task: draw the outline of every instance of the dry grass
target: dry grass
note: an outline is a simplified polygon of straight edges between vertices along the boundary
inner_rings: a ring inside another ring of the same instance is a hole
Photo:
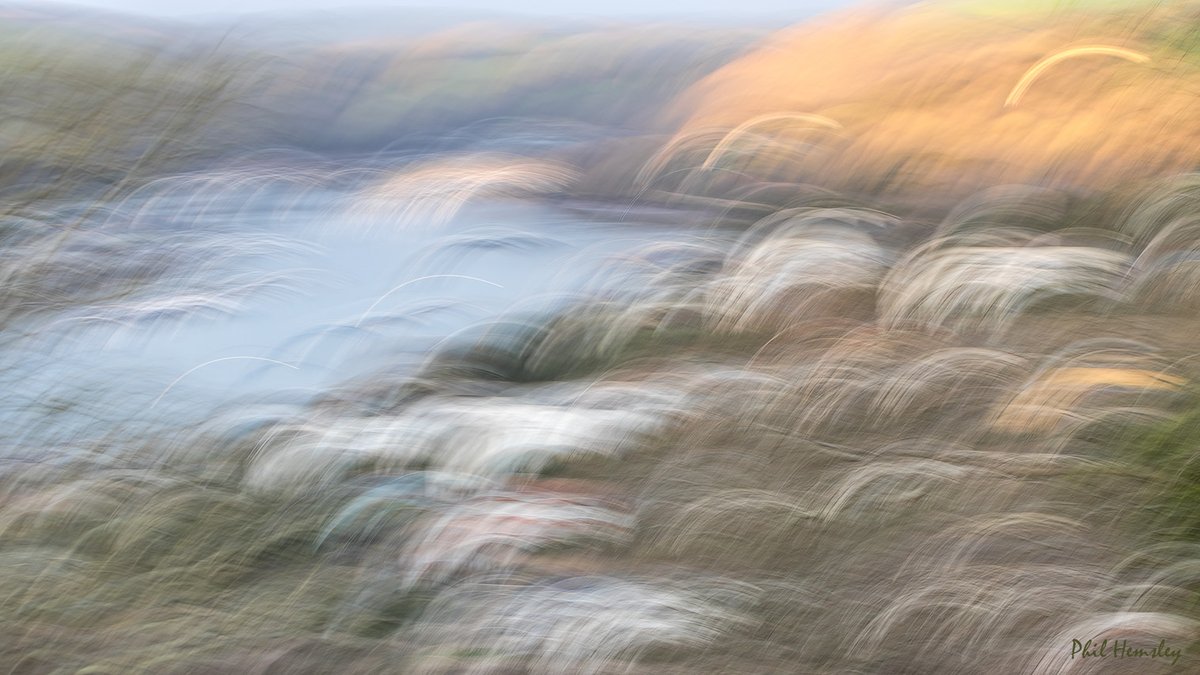
[[[1137,191],[1124,184],[1193,165],[1200,132],[1196,65],[1174,26],[1194,9],[1190,5],[995,17],[925,6],[845,15],[789,31],[700,84],[659,118],[687,117],[678,135],[635,164],[612,160],[631,148],[610,138],[554,156],[442,153],[387,170],[267,163],[221,171],[157,177],[195,141],[178,127],[224,100],[223,71],[164,88],[197,94],[138,118],[164,135],[146,147],[116,113],[145,99],[116,97],[92,119],[67,106],[53,122],[72,129],[8,147],[24,162],[41,147],[61,161],[66,178],[4,213],[2,323],[29,327],[2,344],[37,351],[43,321],[128,324],[165,312],[227,312],[269,280],[219,273],[236,255],[282,255],[286,241],[199,231],[142,237],[136,198],[183,194],[212,205],[228,190],[350,188],[348,212],[406,224],[450,220],[468,200],[580,192],[576,168],[651,197],[683,192],[711,201],[719,226],[752,222],[734,233],[701,228],[609,261],[571,302],[549,316],[506,316],[438,349],[415,375],[376,372],[306,400],[262,409],[237,403],[192,428],[151,407],[106,435],[98,418],[27,448],[36,430],[15,429],[0,463],[0,673],[261,673],[1132,672],[1130,663],[1072,661],[1071,640],[1104,638],[1185,648],[1200,639],[1200,485],[1195,311],[1200,295],[1200,177],[1185,173]],[[436,75],[475,33],[427,40],[404,57],[423,66],[363,83],[411,82],[412,105],[380,126],[450,108],[455,96],[493,70],[547,88],[574,72],[573,54],[607,50],[624,32],[553,42],[550,48],[473,64],[445,82]],[[49,196],[90,194],[79,186],[110,157],[109,198],[142,187],[128,202],[98,200],[84,217]],[[51,429],[66,404],[16,385],[4,405],[47,408],[42,424]],[[351,121],[392,99],[368,95],[343,111]],[[525,37],[508,33],[488,48],[519,52]],[[493,244],[517,246],[520,234],[498,229]],[[593,151],[610,164],[578,167]],[[1170,666],[1138,659],[1138,673]],[[502,77],[476,103],[511,85]]]
[[[816,183],[844,191],[884,195],[903,200],[959,198],[984,187],[1015,183],[1095,189],[1195,167],[1200,157],[1200,112],[1197,67],[1176,36],[1198,11],[1194,3],[1157,3],[1120,10],[1064,10],[1050,14],[1013,14],[1000,21],[930,3],[891,11],[859,9],[780,32],[755,51],[704,79],[680,99],[671,114],[686,117],[678,135],[691,152],[675,152],[667,166],[703,169],[718,146],[731,164],[754,177]],[[747,133],[745,124],[766,115],[788,120]],[[716,130],[721,143],[712,144],[698,135]],[[830,120],[817,126],[805,119]]]

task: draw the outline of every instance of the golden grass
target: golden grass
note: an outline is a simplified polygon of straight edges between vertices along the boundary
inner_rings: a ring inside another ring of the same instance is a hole
[[[795,116],[799,126],[820,115],[843,127],[791,164],[785,180],[811,182],[841,190],[911,196],[930,188],[955,197],[987,186],[1012,183],[1105,189],[1129,181],[1195,167],[1200,156],[1200,72],[1169,38],[1197,7],[1192,3],[1111,11],[1075,10],[1049,16],[1017,15],[999,21],[924,3],[901,11],[858,10],[780,32],[755,51],[714,73],[682,95],[667,115],[685,118],[679,136],[702,138],[702,131],[737,129],[762,116]],[[757,176],[777,169],[779,152],[759,151]],[[715,150],[699,148],[700,157]]]
[[[1038,378],[1036,382],[1022,390],[1001,408],[991,424],[993,429],[1010,432],[1029,433],[1046,433],[1054,431],[1087,394],[1102,388],[1117,388],[1129,390],[1149,390],[1178,391],[1187,384],[1187,379],[1165,373],[1142,369],[1093,367],[1066,367],[1054,369]]]

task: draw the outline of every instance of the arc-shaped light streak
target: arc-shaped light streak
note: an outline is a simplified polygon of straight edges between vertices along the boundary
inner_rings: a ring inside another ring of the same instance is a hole
[[[458,278],[476,281],[491,285],[498,288],[504,288],[500,284],[480,278],[467,275],[451,274],[436,274],[434,275],[429,275],[409,280],[394,287],[381,296],[368,308],[354,325],[355,328],[359,327],[362,323],[378,305],[381,302],[396,291],[413,283],[425,280],[439,278]]]
[[[1096,55],[1114,56],[1136,63],[1147,63],[1151,58],[1139,52],[1124,48],[1101,45],[1089,45],[1063,50],[1043,58],[1026,71],[1008,95],[1003,107],[1010,108],[1017,104],[1026,91],[1037,78],[1048,69],[1065,60],[1081,56]]]
[[[220,362],[235,360],[252,360],[269,362],[275,364],[284,366],[298,371],[298,366],[277,360],[264,357],[246,356],[229,356],[211,360],[193,367],[172,381],[160,394],[149,407],[153,409],[170,390],[183,379],[192,373],[204,367]]]
[[[834,120],[817,114],[788,112],[776,112],[756,116],[740,124],[728,132],[714,147],[703,163],[701,168],[711,168],[715,163],[734,143],[753,128],[769,122],[786,120],[807,123],[813,128],[823,127],[836,130],[842,128],[841,124]]]

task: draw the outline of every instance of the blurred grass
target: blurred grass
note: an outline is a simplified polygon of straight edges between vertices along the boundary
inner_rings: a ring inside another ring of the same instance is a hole
[[[226,125],[230,106],[243,99],[258,85],[254,60],[208,47],[181,48],[177,54],[166,54],[161,46],[141,47],[114,39],[109,41],[77,40],[48,31],[11,30],[0,51],[0,86],[5,92],[0,107],[4,120],[0,127],[0,180],[8,205],[29,205],[41,199],[59,199],[91,194],[99,187],[110,199],[154,177],[190,169],[226,150],[242,138]]]
[[[1122,441],[1117,444],[1118,452],[1135,470],[1144,472],[1151,496],[1146,506],[1149,525],[1167,539],[1200,544],[1200,390],[1191,388],[1183,412],[1174,418],[1154,425],[1124,429]]]
[[[983,407],[956,371],[872,420],[863,404],[881,387],[923,381],[901,367],[946,347],[932,338],[876,333],[850,340],[829,382],[800,387],[799,377],[852,331],[844,317],[793,327],[717,332],[697,320],[622,322],[583,305],[517,335],[497,334],[434,365],[418,398],[450,380],[488,379],[492,388],[601,377],[616,369],[649,377],[670,365],[779,368],[780,389],[746,394],[704,391],[704,408],[641,443],[635,454],[551,463],[541,474],[602,483],[639,497],[639,535],[628,550],[596,555],[605,571],[702,570],[778,583],[755,608],[760,622],[706,653],[660,656],[680,668],[802,665],[831,673],[847,663],[830,656],[886,611],[900,584],[957,582],[978,593],[983,567],[1000,592],[1083,559],[1098,579],[1117,555],[1169,542],[1200,543],[1200,393],[1191,393],[1182,415],[1165,423],[1137,424],[1117,415],[1088,424],[1079,433],[1014,440],[983,428]],[[358,494],[350,485],[285,495],[248,492],[240,480],[257,447],[202,437],[188,440],[213,464],[164,468],[112,473],[93,467],[37,481],[13,471],[0,477],[0,556],[8,573],[0,579],[0,659],[19,672],[252,672],[401,671],[411,650],[403,630],[430,602],[429,590],[398,591],[396,544],[372,533],[324,539],[332,518]],[[382,57],[371,49],[333,60],[312,76],[251,51],[70,40],[59,33],[9,29],[0,44],[0,180],[9,217],[67,198],[117,199],[145,181],[312,129],[318,120],[338,120],[312,147],[366,147],[408,128],[443,130],[500,112],[573,114],[596,124],[645,122],[683,86],[736,51],[737,39],[679,56],[661,69],[638,70],[657,55],[621,34],[504,45],[482,56],[453,41],[425,43],[426,56]],[[835,27],[808,46],[778,62],[760,52],[709,81],[694,123],[740,123],[751,110],[820,102],[853,133],[880,135],[835,162],[828,183],[871,194],[931,189],[934,173],[963,171],[962,181],[1059,180],[1084,188],[1049,218],[1016,207],[950,223],[964,230],[1025,226],[1044,234],[1081,225],[1118,233],[1142,196],[1138,181],[1162,170],[1196,163],[1193,114],[1197,28],[1178,19],[1188,7],[1149,9],[1135,29],[1136,8],[1089,22],[1079,31],[1130,31],[1157,61],[1177,60],[1149,81],[1117,76],[1101,111],[1144,98],[1143,118],[1085,128],[1076,139],[1027,132],[1064,121],[1051,113],[1010,118],[1014,145],[979,130],[1006,124],[995,109],[1019,73],[1071,32],[1057,23],[1046,36],[1026,26],[982,39],[982,25],[919,17],[885,29],[876,70],[862,82],[846,75],[861,66],[847,46],[858,24]],[[1039,305],[1013,333],[1010,356],[1035,358],[1098,331],[1170,342],[1171,356],[1190,353],[1193,327],[1142,321],[1146,307],[1114,311],[1062,298]],[[937,567],[961,552],[947,531],[974,526],[998,513],[1035,532],[1008,535],[960,570]],[[1036,592],[1013,634],[1031,639],[1091,586],[1065,584]],[[981,70],[986,106],[966,93],[971,73],[946,76],[950,53],[977,38],[971,67]],[[1065,77],[1037,86],[1046,106],[1089,116]],[[19,278],[64,282],[60,267],[29,265]],[[892,651],[867,664],[879,672],[915,656]],[[1128,536],[1106,550],[1081,534],[1114,532]],[[46,292],[33,283],[5,297],[22,305]],[[765,157],[775,178],[805,164]],[[486,648],[461,648],[450,655],[468,661],[492,655]],[[1087,145],[1102,128],[1114,134],[1113,147]],[[928,639],[926,624],[916,620],[899,634]],[[408,512],[375,524],[402,533]],[[1149,237],[1165,224],[1146,221],[1130,238]],[[870,321],[875,307],[865,299],[851,309]],[[880,139],[897,130],[911,135],[892,147]],[[1123,152],[1133,146],[1151,156],[1142,165]],[[323,110],[287,112],[312,97]],[[1063,534],[1056,518],[1075,520],[1079,532]],[[631,173],[636,164],[616,162],[604,170]],[[596,65],[584,57],[598,50],[613,59]],[[830,606],[857,611],[830,621]],[[726,88],[731,72],[750,92]],[[1012,5],[968,3],[1009,14]],[[1072,76],[1102,76],[1099,68],[1079,68]],[[1071,161],[1102,164],[1090,175]],[[694,69],[682,67],[698,52],[706,55]],[[830,404],[829,420],[807,415]],[[703,162],[709,147],[681,158]],[[1181,311],[1167,301],[1157,319]],[[998,559],[1012,570],[986,567]]]
[[[889,11],[853,10],[776,34],[760,48],[700,82],[676,104],[672,113],[688,117],[681,134],[708,128],[729,129],[758,115],[787,111],[820,115],[842,125],[836,133],[816,139],[814,147],[798,154],[792,149],[757,153],[745,170],[759,179],[813,182],[852,194],[883,197],[900,206],[944,196],[952,202],[981,189],[1004,184],[1037,184],[1086,192],[1107,190],[1134,181],[1194,168],[1200,160],[1194,29],[1197,3],[1055,3],[1051,13],[1004,8],[1006,21],[955,11],[956,4],[927,3]],[[1146,54],[1150,62],[1139,65],[1100,55],[1064,59],[1038,77],[1018,105],[1005,108],[1005,100],[1024,73],[1040,60],[1070,48],[1094,44],[1117,46]],[[683,154],[665,170],[690,163]]]

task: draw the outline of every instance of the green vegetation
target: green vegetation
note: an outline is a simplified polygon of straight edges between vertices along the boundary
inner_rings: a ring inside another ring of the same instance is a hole
[[[1120,460],[1127,461],[1134,470],[1144,473],[1150,497],[1147,506],[1150,527],[1165,539],[1200,544],[1200,391],[1192,390],[1187,397],[1186,411],[1168,421],[1146,427],[1126,429],[1123,441],[1117,444]]]

